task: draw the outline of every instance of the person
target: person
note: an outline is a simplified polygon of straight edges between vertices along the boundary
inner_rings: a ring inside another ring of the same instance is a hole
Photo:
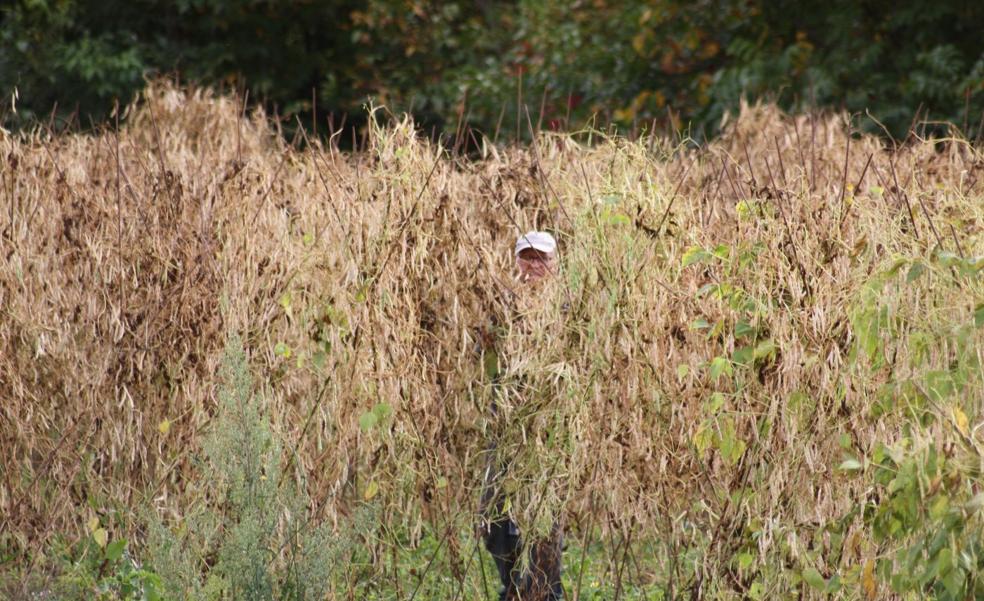
[[[530,542],[528,569],[521,573],[519,568],[524,542],[518,527],[505,510],[505,497],[502,490],[504,467],[496,456],[496,445],[493,441],[488,449],[489,459],[484,476],[484,484],[480,504],[480,530],[487,550],[493,558],[502,586],[499,596],[500,601],[557,601],[563,598],[561,579],[562,528],[556,522],[548,536]],[[515,246],[515,264],[520,293],[532,294],[545,280],[553,277],[557,269],[557,244],[553,236],[546,232],[532,231],[518,237]],[[486,373],[492,378],[494,394],[498,395],[499,375],[498,356],[494,348],[486,348]],[[491,410],[493,418],[498,414],[498,401],[494,396]]]

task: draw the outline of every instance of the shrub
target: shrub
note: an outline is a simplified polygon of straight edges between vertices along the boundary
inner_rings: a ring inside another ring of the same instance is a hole
[[[346,533],[334,535],[320,519],[308,498],[284,470],[283,449],[271,429],[261,395],[256,395],[247,360],[239,338],[232,335],[226,345],[217,413],[204,445],[205,453],[198,473],[204,484],[199,489],[204,498],[168,528],[162,521],[151,520],[147,547],[150,561],[160,575],[169,594],[179,598],[197,599],[230,598],[259,601],[273,599],[304,601],[325,598],[342,553],[346,548]]]

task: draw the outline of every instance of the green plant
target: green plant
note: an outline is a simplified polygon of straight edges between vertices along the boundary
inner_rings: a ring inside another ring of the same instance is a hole
[[[982,261],[977,257],[963,258],[940,250],[928,258],[897,258],[890,267],[877,273],[863,290],[852,318],[857,339],[855,359],[886,375],[873,408],[873,420],[895,413],[911,416],[898,439],[876,442],[867,457],[846,456],[839,469],[866,475],[875,488],[855,510],[872,532],[875,545],[873,556],[864,566],[856,566],[849,576],[872,596],[877,576],[896,593],[923,593],[945,601],[984,596],[984,546],[980,537],[984,494],[978,489],[984,466],[984,452],[970,424],[980,416],[979,395],[984,374],[979,353],[982,337],[981,306],[951,305],[960,288],[980,287]],[[926,309],[917,313],[911,307],[920,296]],[[909,359],[904,365],[895,360],[904,348]]]
[[[96,599],[100,601],[159,601],[165,598],[162,580],[157,574],[142,567],[138,561],[131,553],[126,539],[118,538],[110,541],[107,529],[100,524],[99,518],[93,517],[87,525],[91,535],[62,551],[63,560],[58,577],[51,587],[58,595],[71,599]]]
[[[200,474],[207,483],[200,492],[206,499],[170,528],[157,519],[150,519],[148,553],[169,593],[186,598],[283,599],[295,600],[322,599],[327,593],[347,537],[333,534],[319,519],[305,493],[284,473],[283,450],[265,413],[262,397],[256,394],[244,350],[238,337],[232,335],[227,343],[221,374],[218,414],[204,445]]]

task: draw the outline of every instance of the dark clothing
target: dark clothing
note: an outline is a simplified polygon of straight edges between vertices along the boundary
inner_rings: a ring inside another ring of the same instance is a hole
[[[485,474],[479,510],[485,547],[493,557],[502,586],[499,596],[499,601],[559,601],[563,599],[561,580],[562,529],[558,522],[554,524],[548,537],[531,542],[529,568],[526,573],[520,573],[518,567],[523,546],[523,542],[517,525],[503,512],[505,500],[500,487],[504,469],[495,456],[497,446],[493,441],[488,448],[489,457]],[[500,382],[499,357],[493,346],[489,345],[484,348],[484,372],[493,384],[493,398],[491,406],[491,418],[496,418],[498,411],[497,395]]]
[[[561,569],[561,535],[559,526],[555,525],[549,537],[534,542],[530,550],[530,568],[525,574],[520,574],[517,568],[522,548],[522,542],[514,523],[506,517],[489,524],[485,536],[485,546],[493,557],[503,587],[499,596],[500,601],[560,601],[563,597],[560,575]]]
[[[563,599],[561,576],[562,529],[559,524],[555,523],[548,537],[533,542],[530,548],[529,570],[521,574],[518,569],[523,543],[518,527],[503,511],[504,499],[499,488],[502,473],[502,469],[495,469],[495,458],[491,457],[487,468],[480,506],[481,518],[483,522],[482,533],[486,548],[493,557],[502,586],[499,597],[500,601],[558,601]],[[494,446],[489,452],[494,456]]]

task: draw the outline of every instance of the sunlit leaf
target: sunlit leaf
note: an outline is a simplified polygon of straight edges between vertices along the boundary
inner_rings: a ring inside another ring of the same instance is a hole
[[[766,339],[759,343],[755,348],[753,355],[755,359],[760,359],[772,356],[776,351],[776,346],[771,339]]]
[[[712,255],[702,248],[698,247],[694,247],[687,250],[682,257],[682,266],[685,267],[711,259]]]
[[[862,587],[865,593],[866,598],[870,600],[876,598],[877,592],[877,583],[874,574],[874,562],[870,559],[866,561],[862,570],[861,579]]]
[[[101,547],[105,547],[108,541],[108,532],[103,528],[97,528],[92,535],[95,542]]]
[[[863,464],[859,460],[852,458],[848,458],[843,461],[838,467],[839,470],[844,471],[855,471],[863,469]]]
[[[969,432],[969,421],[968,417],[960,407],[953,407],[953,415],[955,424],[959,432],[965,436],[967,436]]]
[[[713,432],[708,428],[706,424],[702,423],[692,437],[692,441],[698,453],[699,457],[703,458],[707,450],[711,445],[713,441]]]
[[[695,319],[690,325],[690,330],[706,329],[710,328],[712,324],[710,324],[707,320],[702,318]]]
[[[725,402],[725,397],[723,393],[719,392],[714,392],[711,396],[709,400],[708,409],[710,413],[715,414],[720,411],[723,407]]]
[[[364,500],[368,501],[374,498],[377,494],[379,490],[379,486],[376,481],[372,480],[368,485],[363,495]]]

